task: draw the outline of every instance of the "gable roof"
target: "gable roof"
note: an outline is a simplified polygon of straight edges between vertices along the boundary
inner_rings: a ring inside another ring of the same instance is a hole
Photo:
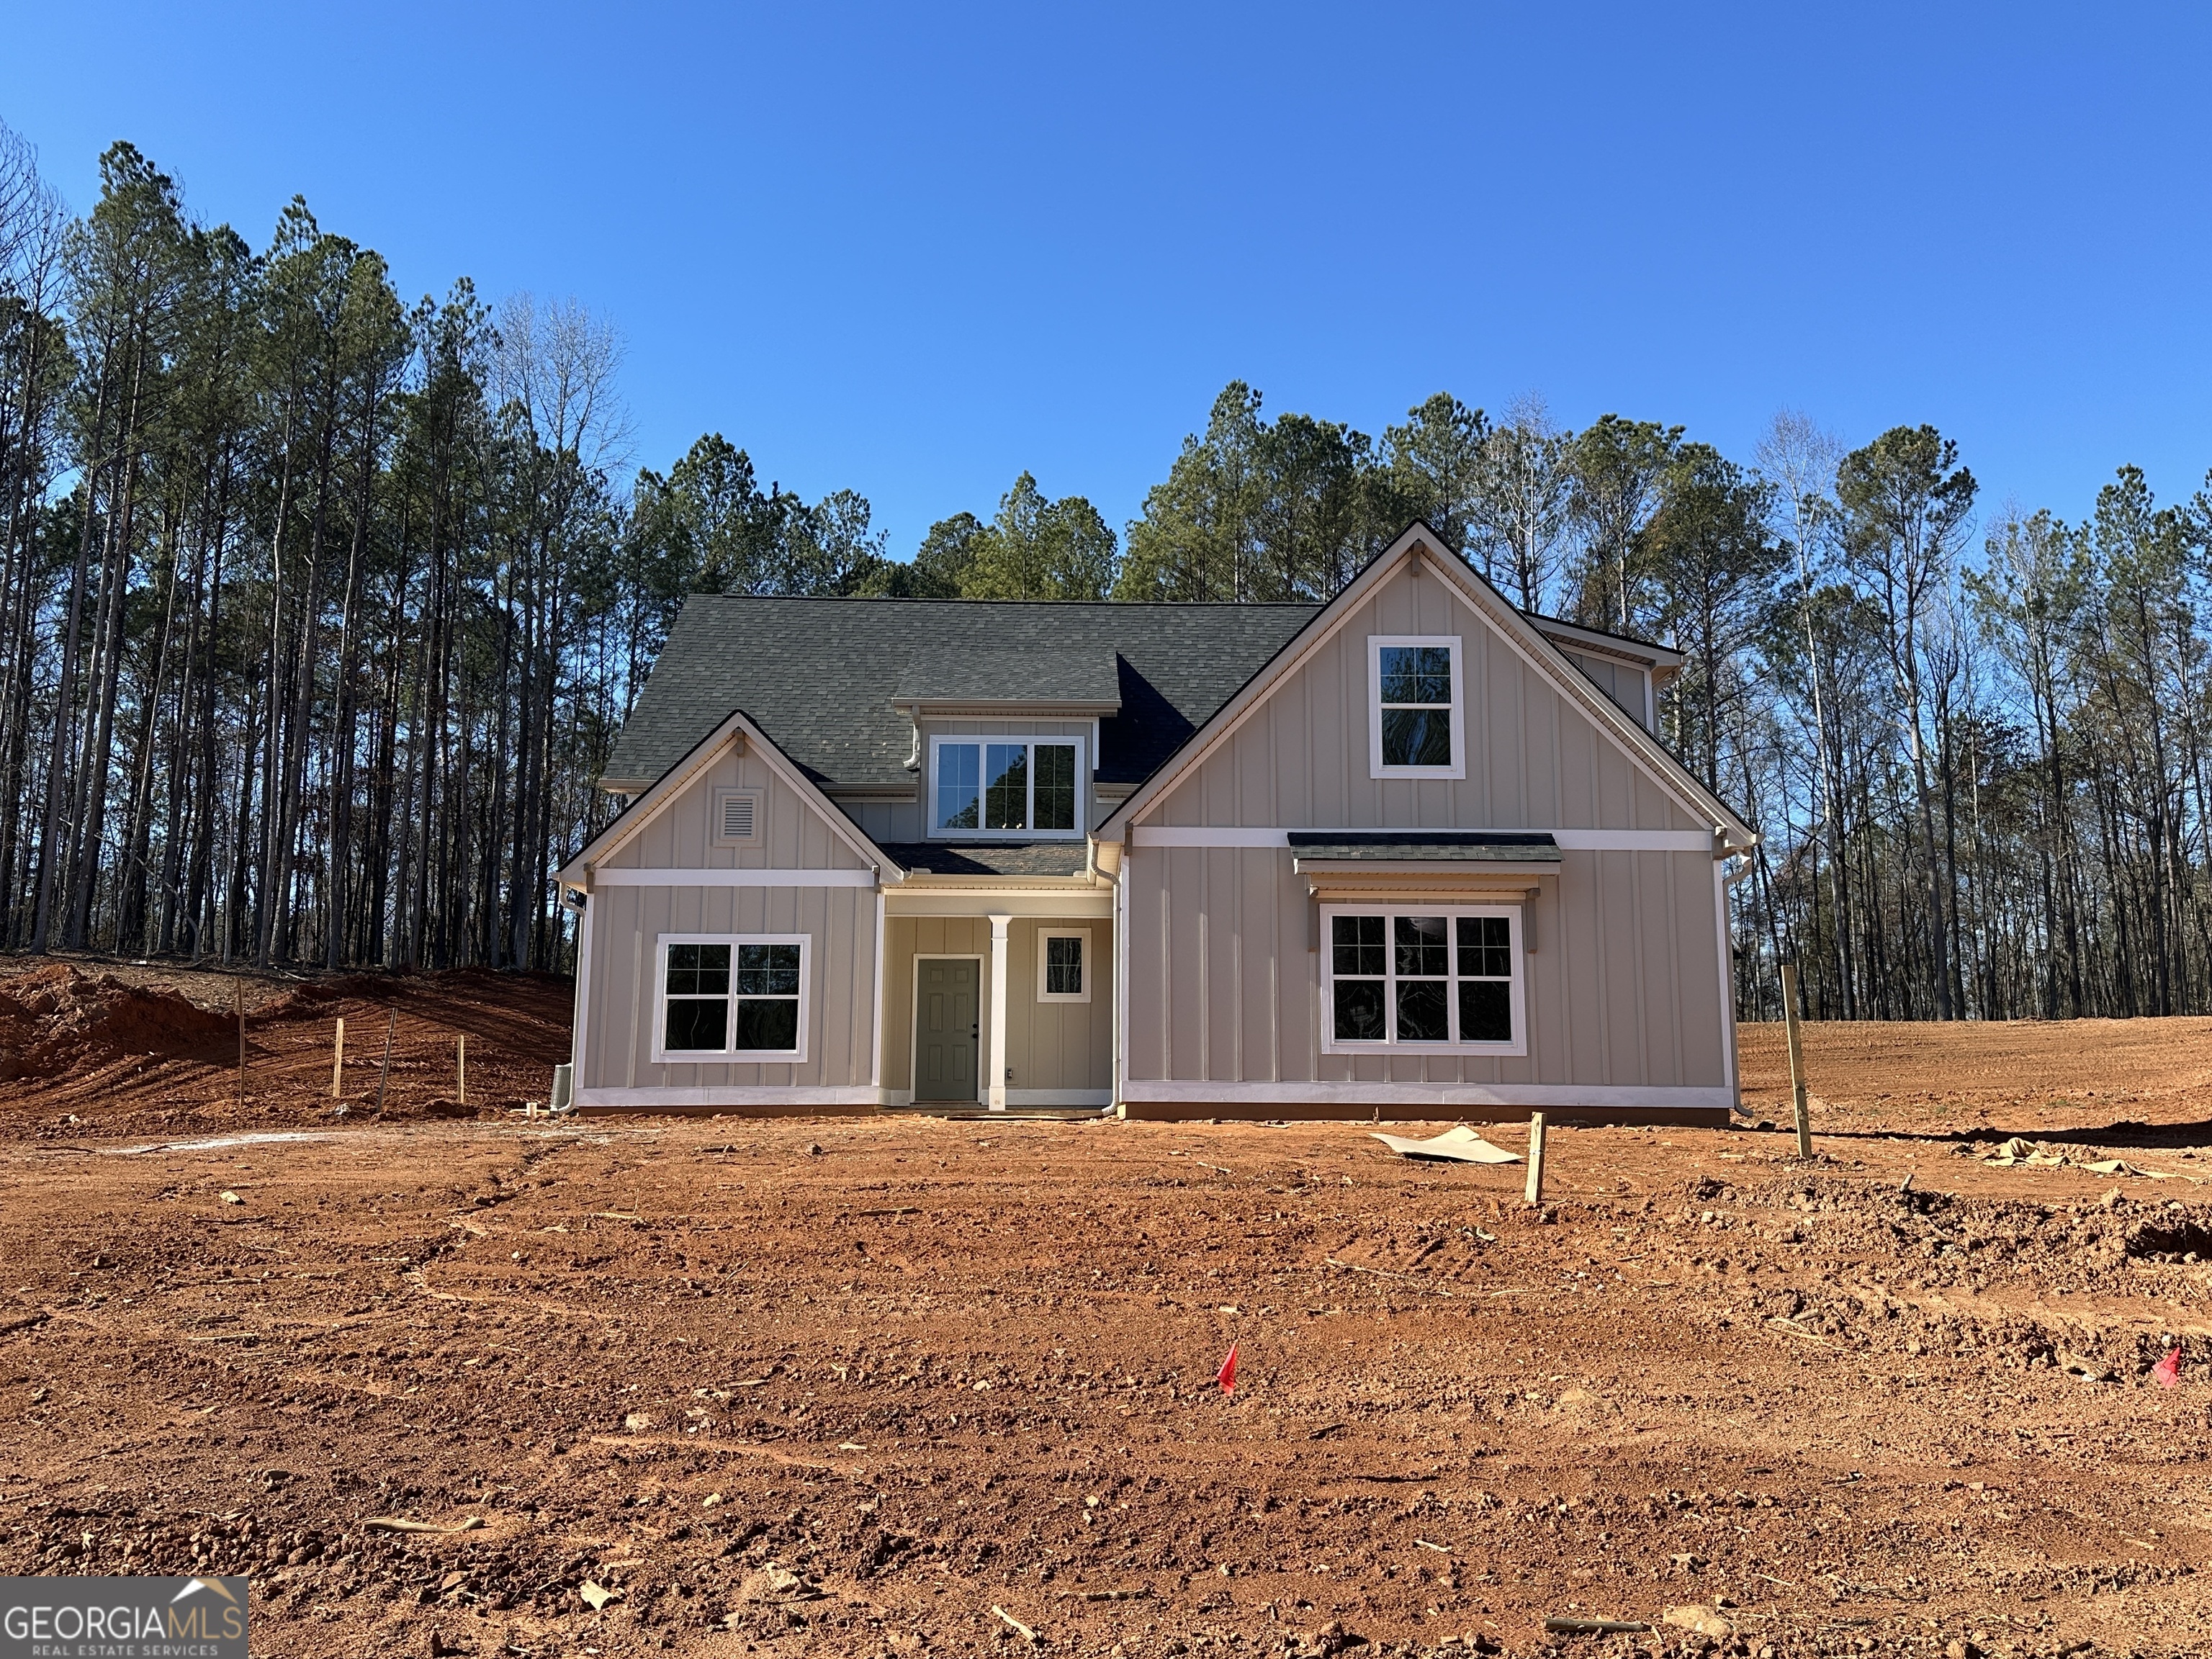
[[[667,768],[556,872],[556,882],[562,886],[584,886],[588,870],[617,852],[699,775],[739,735],[759,745],[760,757],[775,776],[801,796],[862,860],[883,872],[903,872],[908,866],[891,857],[783,752],[748,714],[739,710],[731,713]]]
[[[1625,750],[1641,771],[1698,817],[1712,823],[1729,850],[1748,850],[1759,838],[1741,817],[1708,789],[1655,737],[1575,667],[1535,622],[1516,608],[1462,556],[1436,551],[1445,544],[1434,530],[1418,519],[1329,602],[1316,611],[1301,630],[1103,820],[1095,834],[1103,840],[1118,840],[1127,824],[1159,799],[1170,786],[1231,733],[1275,685],[1347,620],[1353,611],[1395,570],[1409,560],[1420,559],[1455,585],[1466,600],[1504,635],[1507,642]]]
[[[759,598],[699,595],[688,599],[609,761],[604,786],[627,793],[645,789],[739,707],[744,708],[804,775],[818,785],[911,785],[912,726],[899,704],[979,694],[986,676],[1001,681],[1010,651],[1061,664],[1039,689],[1036,702],[1103,701],[1109,664],[1117,712],[1101,720],[1099,781],[1131,783],[1153,771],[1321,610],[1316,605],[1159,604]],[[1000,659],[975,671],[942,666],[967,658]],[[942,694],[916,697],[924,685]]]

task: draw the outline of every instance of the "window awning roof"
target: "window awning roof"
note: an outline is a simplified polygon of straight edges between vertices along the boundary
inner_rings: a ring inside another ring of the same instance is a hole
[[[1418,869],[1465,875],[1556,875],[1562,854],[1553,836],[1540,832],[1476,832],[1407,831],[1369,833],[1293,832],[1287,836],[1297,872],[1366,871],[1376,873],[1410,873]]]

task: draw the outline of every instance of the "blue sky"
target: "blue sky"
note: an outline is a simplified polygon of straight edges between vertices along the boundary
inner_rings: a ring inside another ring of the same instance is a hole
[[[2203,8],[1941,7],[184,7],[15,8],[0,68],[0,118],[30,138],[74,208],[91,202],[100,149],[126,136],[180,179],[198,216],[234,222],[258,246],[295,191],[328,228],[383,251],[410,296],[471,274],[483,292],[577,296],[622,330],[637,462],[664,467],[702,430],[720,429],[788,489],[861,490],[903,556],[933,519],[988,510],[1020,470],[1125,522],[1231,377],[1261,387],[1267,403],[1380,429],[1439,387],[1493,410],[1532,389],[1576,426],[1607,410],[1677,422],[1743,459],[1777,408],[1799,407],[1855,443],[1893,423],[1931,422],[1959,440],[1990,512],[2008,498],[2078,518],[2118,463],[2142,465],[2162,498],[2193,492],[2212,464],[2211,12]]]

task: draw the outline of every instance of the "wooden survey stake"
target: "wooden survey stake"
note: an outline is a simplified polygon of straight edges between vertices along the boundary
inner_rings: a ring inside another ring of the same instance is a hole
[[[1809,1127],[1808,1090],[1803,1071],[1801,1029],[1798,1011],[1796,967],[1795,962],[1786,961],[1781,966],[1782,987],[1787,1049],[1798,1157],[1809,1160],[1814,1155]]]
[[[1534,1113],[1530,1116],[1527,1161],[1528,1169],[1524,1202],[1530,1206],[1540,1204],[1542,1199],[1546,1134],[1546,1121],[1543,1113]]]
[[[457,1037],[457,1104],[462,1106],[466,1105],[465,1058],[465,1036],[462,1035]]]
[[[331,1093],[334,1099],[341,1095],[344,1047],[345,1021],[342,1016],[336,1020],[333,1069]]]
[[[380,1073],[376,1112],[380,1118],[384,1109],[393,1034],[396,1024],[396,1008],[388,1010],[387,1030]]]
[[[234,1003],[238,1028],[238,1078],[237,1096],[239,1107],[243,1108],[246,1099],[246,1018],[243,1000],[243,979],[234,979]]]

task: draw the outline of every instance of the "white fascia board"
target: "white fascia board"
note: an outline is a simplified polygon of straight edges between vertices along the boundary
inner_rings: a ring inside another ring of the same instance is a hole
[[[1354,828],[1297,830],[1297,833],[1316,835],[1418,834],[1425,828],[1440,834],[1545,835],[1564,851],[1693,852],[1710,854],[1714,851],[1713,836],[1704,830],[1577,830],[1523,826],[1477,830],[1434,826],[1392,827],[1381,830],[1371,825]],[[1279,849],[1288,848],[1291,829],[1274,827],[1139,826],[1129,831],[1133,847]]]

